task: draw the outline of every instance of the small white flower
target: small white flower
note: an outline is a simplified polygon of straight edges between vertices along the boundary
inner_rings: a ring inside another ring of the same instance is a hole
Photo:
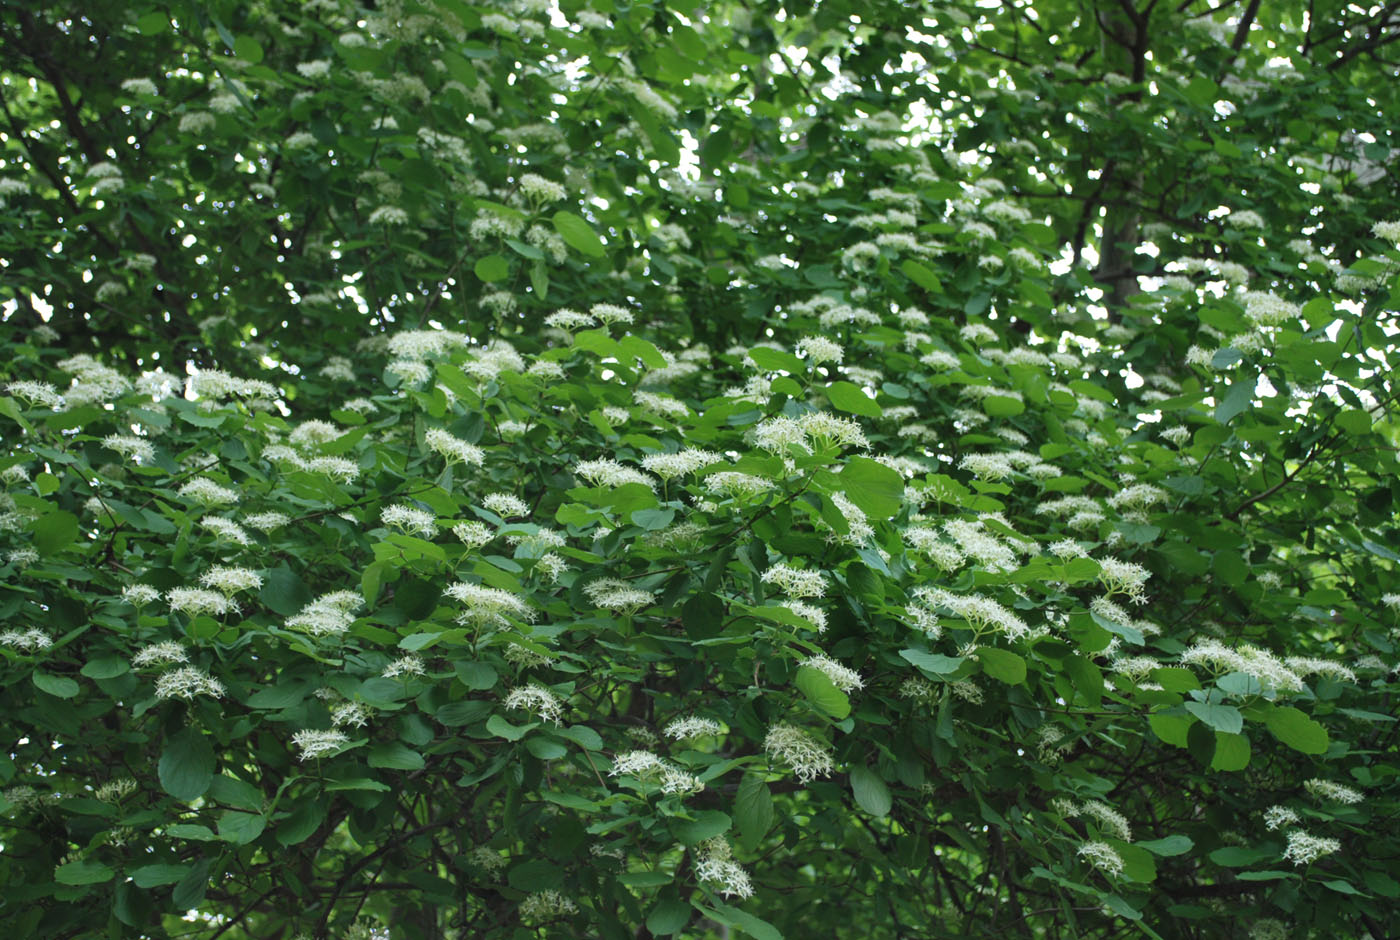
[[[825,776],[831,773],[834,767],[831,751],[828,747],[804,731],[786,723],[779,723],[770,727],[763,744],[764,750],[773,758],[787,763],[797,775],[800,782],[807,783],[819,776]]]
[[[193,666],[183,666],[163,673],[157,678],[155,692],[157,698],[174,698],[193,699],[196,695],[205,694],[218,699],[225,693],[224,685]]]
[[[1125,866],[1123,859],[1113,847],[1103,842],[1093,841],[1082,844],[1076,854],[1085,859],[1096,868],[1110,875],[1115,876],[1122,874]]]
[[[539,684],[531,684],[513,689],[504,700],[503,707],[510,710],[530,711],[542,720],[556,722],[562,717],[563,706],[559,699],[549,690]]]
[[[436,518],[432,513],[403,504],[396,504],[384,508],[381,512],[381,521],[387,526],[430,539],[437,534]]]
[[[504,519],[529,517],[530,512],[529,506],[522,500],[515,496],[504,493],[492,493],[482,499],[483,507],[496,514]]]
[[[316,758],[338,749],[349,742],[349,737],[343,732],[336,730],[317,730],[307,729],[296,732],[292,738],[292,745],[300,751],[298,759],[303,762],[309,758]]]

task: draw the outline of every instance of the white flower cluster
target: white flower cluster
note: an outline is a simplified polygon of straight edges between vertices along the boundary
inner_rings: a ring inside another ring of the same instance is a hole
[[[307,729],[296,732],[292,738],[292,744],[300,751],[298,759],[303,762],[309,758],[316,758],[337,750],[349,742],[349,737],[343,732],[336,730],[317,730]]]
[[[436,517],[430,512],[412,507],[406,504],[396,504],[383,508],[380,517],[384,525],[427,538],[431,538],[437,534]]]
[[[224,615],[231,610],[236,612],[239,606],[222,594],[205,589],[193,588],[173,588],[166,595],[171,611],[179,611],[193,615],[208,614]]]
[[[1111,846],[1106,843],[1097,841],[1082,843],[1077,852],[1078,856],[1087,860],[1092,866],[1112,876],[1120,875],[1124,869],[1124,861],[1117,851]]]
[[[581,461],[575,465],[574,472],[576,476],[594,486],[607,487],[618,487],[635,482],[654,490],[657,482],[651,477],[635,469],[621,464],[611,459],[604,458],[595,460]]]
[[[388,663],[380,675],[384,678],[398,678],[404,676],[416,676],[423,675],[425,671],[423,660],[417,655],[407,654]]]
[[[1306,780],[1303,787],[1311,795],[1321,800],[1328,800],[1348,805],[1356,805],[1364,802],[1364,795],[1359,791],[1350,787],[1317,778]]]
[[[806,621],[819,633],[824,633],[827,628],[827,619],[825,611],[812,605],[797,601],[791,600],[785,602],[781,605],[800,618]]]
[[[997,630],[1009,640],[1020,639],[1030,634],[1030,627],[1020,618],[999,603],[983,595],[973,593],[955,594],[940,588],[921,587],[915,591],[916,597],[930,608],[944,608],[967,621],[975,632],[980,633],[989,630]]]
[[[1119,840],[1125,842],[1132,842],[1130,825],[1125,817],[1104,803],[1097,801],[1088,801],[1080,805],[1080,812],[1095,818]]]
[[[183,666],[163,673],[156,680],[155,693],[158,699],[175,698],[192,699],[197,695],[204,694],[216,698],[222,697],[225,691],[224,685],[193,666]]]
[[[57,392],[52,384],[32,381],[15,381],[7,384],[4,389],[8,394],[21,399],[32,405],[38,405],[56,411],[63,410],[66,405],[64,397]]]
[[[1325,855],[1335,853],[1341,849],[1341,843],[1335,839],[1313,836],[1299,829],[1288,833],[1286,847],[1282,857],[1296,864],[1308,864]]]
[[[798,355],[805,358],[815,365],[825,362],[842,363],[844,356],[844,351],[841,345],[830,339],[818,336],[808,336],[798,341],[795,348]]]
[[[300,630],[315,636],[329,636],[344,634],[354,622],[353,611],[364,604],[361,595],[353,591],[337,591],[320,596],[308,604],[297,614],[289,618],[285,623],[289,629]]]
[[[1151,574],[1146,568],[1136,564],[1122,561],[1111,556],[1097,560],[1100,567],[1099,580],[1110,594],[1124,594],[1137,603],[1143,603],[1146,599],[1144,587]]]
[[[550,889],[531,893],[519,905],[519,914],[524,919],[533,920],[559,917],[577,913],[579,909],[574,901],[562,895],[557,890]],[[483,17],[484,24],[488,17]]]
[[[116,452],[138,464],[143,465],[152,463],[155,458],[155,450],[151,442],[145,439],[131,435],[110,435],[103,439],[103,446]]]
[[[185,649],[180,643],[173,641],[164,641],[142,647],[132,659],[132,665],[138,668],[154,665],[159,665],[188,662],[188,655]]]
[[[1304,687],[1302,677],[1290,669],[1272,653],[1249,645],[1241,646],[1238,650],[1232,649],[1215,639],[1207,639],[1193,644],[1180,655],[1181,664],[1206,666],[1218,672],[1238,672],[1255,678],[1263,687],[1290,692],[1301,692]]]
[[[216,537],[240,546],[248,546],[252,544],[252,540],[244,528],[232,520],[222,517],[207,516],[200,520],[200,527],[212,533]]]
[[[800,782],[808,783],[817,777],[829,775],[834,769],[832,753],[828,747],[806,732],[790,724],[779,723],[770,727],[764,739],[763,748],[770,757],[788,764],[797,775]]]
[[[779,416],[764,420],[753,430],[753,440],[758,447],[776,454],[786,454],[792,445],[809,454],[819,444],[864,448],[869,446],[863,431],[855,421],[835,416],[823,411],[806,413],[798,418]]]
[[[186,483],[177,490],[178,495],[192,502],[207,506],[233,504],[238,502],[238,493],[231,489],[224,487],[205,477],[196,477]]]
[[[732,848],[724,836],[717,836],[701,843],[696,849],[695,869],[697,880],[712,885],[722,896],[752,897],[753,889],[749,874],[732,857]]]
[[[445,430],[438,428],[426,430],[424,437],[425,442],[430,449],[447,458],[449,464],[460,462],[474,466],[481,466],[484,460],[484,452],[477,446],[457,438]]]
[[[725,726],[719,722],[712,719],[695,716],[689,716],[671,721],[663,730],[663,734],[668,737],[683,741],[706,736],[722,736],[725,732]]]
[[[8,646],[25,652],[36,650],[46,649],[52,645],[52,640],[48,635],[37,629],[32,628],[24,630],[7,630],[0,634],[0,645]]]
[[[485,626],[505,627],[510,625],[510,618],[526,621],[536,620],[537,612],[527,604],[523,598],[505,590],[464,582],[457,582],[448,587],[445,594],[463,605],[466,609],[457,617],[458,623]]]
[[[818,670],[828,677],[836,687],[843,692],[848,693],[864,687],[863,681],[858,672],[824,655],[810,657],[802,661],[800,665],[805,666]]]
[[[503,705],[506,709],[528,711],[533,713],[542,720],[556,722],[562,717],[563,705],[553,692],[538,684],[531,684],[515,688],[504,699]]]
[[[258,572],[245,568],[226,566],[215,566],[204,573],[200,579],[200,584],[207,588],[214,588],[227,596],[240,591],[257,590],[263,586],[263,577]]]
[[[675,477],[690,474],[701,468],[718,462],[723,459],[720,454],[707,450],[695,448],[687,448],[675,453],[654,454],[644,457],[641,462],[643,468],[664,480],[669,480]]]
[[[704,784],[693,775],[670,764],[651,752],[639,750],[634,750],[620,754],[615,758],[613,767],[609,772],[609,776],[627,776],[658,785],[662,793],[669,795],[686,795],[699,792],[704,789]]]
[[[759,476],[735,471],[720,471],[712,473],[705,477],[704,485],[707,491],[713,494],[734,497],[751,498],[774,488],[776,484]]]
[[[582,591],[595,606],[629,615],[654,602],[654,593],[639,589],[625,581],[613,578],[604,578],[590,582]]]
[[[503,518],[521,518],[529,516],[530,508],[523,500],[510,494],[502,493],[492,493],[483,498],[482,503],[483,507]]]
[[[1292,809],[1279,805],[1274,805],[1265,810],[1263,817],[1267,829],[1273,831],[1288,826],[1297,824],[1300,820],[1298,813]]]
[[[823,597],[827,589],[826,576],[820,571],[809,569],[796,569],[784,563],[778,563],[768,568],[761,577],[762,583],[773,584],[792,598]]]

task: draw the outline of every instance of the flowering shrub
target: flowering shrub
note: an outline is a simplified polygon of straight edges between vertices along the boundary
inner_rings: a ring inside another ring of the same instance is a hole
[[[1372,174],[1391,172],[1374,101],[1394,106],[1399,87],[1356,45],[1286,75],[1276,63],[1290,29],[1164,11],[1071,29],[1071,8],[887,7],[652,7],[265,1],[0,13],[6,273],[0,416],[0,570],[7,584],[0,648],[2,918],[19,936],[70,937],[972,936],[1235,937],[1244,914],[1258,936],[1395,934],[1397,581],[1394,350],[1400,231]],[[1152,21],[1151,41],[1101,50]]]

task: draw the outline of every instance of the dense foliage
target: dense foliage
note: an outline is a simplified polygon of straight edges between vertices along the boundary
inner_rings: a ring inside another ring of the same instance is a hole
[[[0,919],[15,937],[944,937],[1385,937],[1400,934],[1396,641],[1400,613],[1395,336],[1400,303],[1397,8],[1328,2],[929,3],[468,0],[57,0],[0,5],[0,385],[0,715]]]

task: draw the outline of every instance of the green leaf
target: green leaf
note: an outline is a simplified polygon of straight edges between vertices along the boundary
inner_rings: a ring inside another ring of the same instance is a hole
[[[486,720],[486,730],[496,736],[511,741],[517,741],[524,737],[529,731],[538,726],[538,723],[532,723],[522,726],[515,726],[497,714],[492,716]]]
[[[908,259],[902,262],[900,269],[909,279],[931,293],[942,293],[941,281],[933,271],[919,262],[912,259]]]
[[[281,822],[276,831],[276,840],[283,846],[297,845],[309,838],[323,823],[327,815],[326,801],[314,797],[300,802],[289,816]]]
[[[1249,764],[1251,753],[1249,738],[1241,734],[1231,734],[1217,731],[1216,736],[1216,745],[1214,757],[1210,766],[1212,770],[1223,771],[1238,771],[1243,769]]]
[[[873,418],[880,418],[884,414],[879,405],[860,388],[849,381],[837,381],[830,384],[825,391],[828,398],[833,406],[841,411]]]
[[[70,512],[59,510],[43,515],[34,526],[34,546],[42,556],[46,558],[60,552],[76,539],[79,533],[79,519]]]
[[[99,656],[87,662],[79,672],[86,677],[96,679],[108,679],[123,675],[130,671],[130,667],[127,661],[121,658],[113,656]]]
[[[425,767],[425,760],[423,756],[401,742],[395,741],[377,745],[371,749],[368,759],[369,767],[402,770],[416,770]]]
[[[1193,841],[1185,835],[1176,834],[1158,839],[1133,843],[1161,857],[1174,857],[1184,854],[1194,846]]]
[[[460,661],[454,665],[454,670],[459,680],[468,690],[481,691],[493,688],[498,680],[498,675],[493,667],[489,663]]]
[[[265,829],[267,820],[263,815],[233,810],[228,810],[221,815],[218,822],[218,835],[225,841],[238,845],[243,845],[251,842],[260,836]]]
[[[212,747],[205,735],[197,729],[188,728],[179,732],[169,740],[158,761],[158,777],[164,791],[181,801],[189,802],[203,795],[211,787],[215,766],[215,755]]]
[[[734,807],[734,822],[738,832],[741,847],[750,852],[754,851],[772,826],[774,819],[774,808],[770,788],[759,774],[751,772],[744,775],[736,793]]]
[[[510,266],[506,258],[499,254],[494,254],[478,259],[474,266],[474,272],[479,279],[488,283],[502,280],[509,276]]]
[[[1208,726],[1220,732],[1236,735],[1243,729],[1243,715],[1236,706],[1198,702],[1185,702],[1185,709]]]
[[[694,902],[695,908],[719,923],[739,930],[756,940],[783,940],[783,934],[766,921],[735,907],[716,901],[713,907],[708,907],[698,902]]]
[[[1008,684],[1019,684],[1026,679],[1027,672],[1025,660],[1014,652],[992,647],[979,647],[975,655],[983,670],[986,674]]]
[[[988,416],[995,417],[1011,417],[1022,414],[1027,408],[1021,399],[1003,395],[988,395],[981,400],[981,407]]]
[[[37,670],[31,674],[32,682],[38,689],[57,698],[68,699],[77,696],[80,690],[79,684],[71,678],[56,676]]]
[[[564,871],[557,866],[542,859],[532,859],[513,866],[506,876],[509,885],[519,891],[534,892],[559,888],[563,885]]]
[[[1233,846],[1228,846],[1212,851],[1209,855],[1209,859],[1216,864],[1225,867],[1245,867],[1259,861],[1272,858],[1277,854],[1273,850],[1260,848]]]
[[[213,778],[209,791],[209,796],[212,800],[241,809],[260,811],[263,807],[265,801],[263,793],[250,783],[221,773]]]
[[[585,220],[576,214],[566,211],[559,211],[554,214],[553,223],[557,231],[568,245],[583,254],[597,258],[603,257],[605,253],[605,246],[599,237]]]
[[[803,361],[793,354],[763,346],[754,346],[747,351],[747,356],[760,369],[766,371],[782,371],[797,375],[804,374],[806,370]]]
[[[288,617],[293,616],[301,611],[313,598],[312,594],[295,572],[284,563],[265,574],[263,586],[259,594],[259,600],[275,613]]]
[[[133,882],[140,888],[145,889],[177,883],[188,875],[193,867],[187,865],[165,864],[153,864],[140,867],[130,872]]]
[[[801,666],[796,673],[795,684],[816,707],[837,720],[844,719],[850,712],[850,702],[846,694],[839,689],[824,672],[809,666]]]
[[[671,824],[672,832],[679,841],[686,845],[693,845],[722,834],[731,828],[732,820],[728,815],[718,811],[709,810],[698,813],[694,819],[690,820],[673,819]]]
[[[263,60],[264,54],[262,47],[255,39],[245,35],[237,37],[233,44],[233,51],[236,57],[254,65],[258,64]]]
[[[692,906],[684,901],[671,899],[659,901],[648,914],[645,923],[647,929],[651,934],[662,936],[676,933],[684,928],[689,922],[692,916]]]
[[[1253,372],[1242,372],[1230,386],[1216,408],[1215,419],[1222,424],[1228,424],[1230,420],[1251,407],[1254,392],[1258,377]]]
[[[856,803],[869,814],[878,817],[883,817],[889,814],[892,806],[892,799],[888,788],[883,779],[868,767],[856,766],[850,770],[850,783]]]
[[[935,654],[913,648],[900,650],[900,656],[908,661],[922,671],[939,676],[949,675],[957,671],[966,660],[961,657],[950,657],[940,654]]]
[[[158,35],[166,31],[169,26],[169,19],[168,15],[158,10],[151,10],[138,17],[136,23],[138,31],[143,35],[148,36]]]
[[[1282,743],[1305,754],[1317,755],[1323,753],[1327,750],[1329,742],[1327,731],[1323,726],[1298,709],[1290,706],[1281,706],[1269,711],[1265,716],[1265,723],[1270,732]]]
[[[104,863],[89,861],[75,861],[58,866],[54,872],[54,879],[61,884],[76,886],[104,883],[112,879],[115,875],[115,871]]]
[[[883,520],[891,518],[898,513],[903,503],[903,481],[897,472],[870,458],[853,455],[837,478],[848,499],[873,519]]]

